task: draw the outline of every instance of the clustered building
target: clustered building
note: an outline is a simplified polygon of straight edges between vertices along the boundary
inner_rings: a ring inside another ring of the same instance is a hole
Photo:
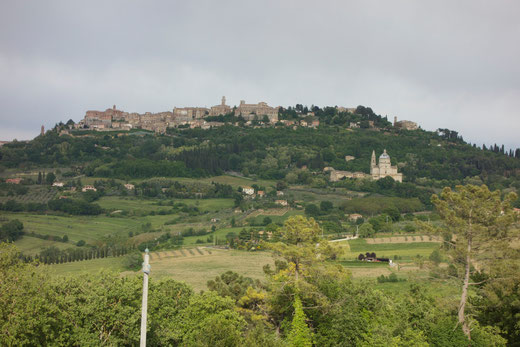
[[[223,124],[218,122],[209,122],[205,120],[206,117],[224,115],[232,113],[236,116],[240,116],[247,121],[251,121],[255,119],[262,120],[266,116],[271,124],[278,122],[278,107],[270,107],[266,102],[260,102],[257,104],[246,104],[243,99],[238,107],[232,108],[226,104],[226,98],[222,97],[221,104],[210,108],[198,107],[175,107],[172,112],[168,111],[167,112],[153,113],[148,112],[143,114],[123,112],[114,106],[104,111],[97,111],[91,110],[87,111],[83,120],[81,120],[75,127],[81,129],[86,128],[100,131],[117,129],[122,130],[128,130],[137,128],[154,131],[160,133],[164,133],[168,127],[188,126],[192,128],[197,127],[208,128],[212,126],[218,126]]]

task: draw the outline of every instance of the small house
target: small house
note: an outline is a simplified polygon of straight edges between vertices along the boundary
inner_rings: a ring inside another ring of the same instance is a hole
[[[255,192],[254,188],[250,187],[242,187],[242,192],[247,195],[254,195],[255,193]]]
[[[94,186],[90,185],[86,185],[82,188],[82,192],[92,191],[96,192],[97,190]]]
[[[22,179],[20,178],[9,178],[11,179],[6,179],[6,181],[4,182],[11,184],[20,184]]]

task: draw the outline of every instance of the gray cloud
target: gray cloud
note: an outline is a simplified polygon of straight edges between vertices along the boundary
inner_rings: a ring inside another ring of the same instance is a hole
[[[114,104],[127,111],[162,111],[178,106],[217,104],[224,94],[233,105],[243,99],[253,102],[263,100],[273,105],[305,104],[355,106],[360,104],[371,106],[377,113],[416,121],[430,131],[442,126],[458,130],[468,140],[479,143],[503,143],[510,147],[520,147],[518,111],[520,107],[520,47],[517,43],[520,32],[520,25],[516,17],[520,9],[520,3],[513,1],[329,1],[128,1],[13,1],[0,3],[0,139],[31,138],[38,133],[40,125],[52,126],[55,122],[81,119],[87,109],[104,109]]]

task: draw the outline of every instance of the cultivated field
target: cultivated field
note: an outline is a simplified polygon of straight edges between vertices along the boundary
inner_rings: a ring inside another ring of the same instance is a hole
[[[37,186],[27,186],[30,188],[28,192],[22,195],[6,196],[0,196],[0,203],[4,203],[10,200],[14,200],[21,203],[46,203],[50,200],[56,197],[57,189],[47,186],[41,186],[35,185]]]
[[[6,213],[5,215],[10,219],[19,219],[24,225],[24,232],[29,233],[34,232],[38,234],[63,237],[64,235],[68,235],[70,242],[75,242],[82,240],[93,244],[97,241],[109,236],[127,236],[129,231],[138,230],[143,222],[146,218],[139,220],[128,218],[120,218],[108,217],[103,215],[97,216],[65,216],[43,215],[24,213]]]
[[[413,260],[417,255],[426,258],[439,246],[438,242],[417,242],[398,243],[394,242],[382,243],[369,243],[364,239],[354,239],[356,240],[344,241],[349,243],[350,249],[345,251],[342,258],[346,260],[356,260],[359,254],[369,252],[375,252],[378,257],[394,258],[396,255],[402,260],[409,262]],[[344,242],[338,242],[341,246]]]
[[[388,292],[407,290],[411,278],[435,288],[449,299],[458,293],[457,288],[442,283],[432,282],[428,277],[428,270],[418,268],[411,260],[418,254],[427,258],[439,243],[431,242],[368,244],[365,240],[358,239],[339,243],[347,253],[337,262],[351,271],[354,281],[368,281],[369,285],[374,286]],[[174,250],[164,250],[151,252],[150,256],[152,269],[151,279],[156,278],[168,277],[188,283],[196,290],[205,290],[207,281],[229,270],[234,271],[242,275],[256,279],[265,279],[262,267],[266,264],[273,265],[274,261],[270,251],[252,252],[211,248],[203,246],[193,246],[197,236],[184,238],[188,247]],[[122,265],[125,257],[113,258],[107,258],[61,264],[51,265],[57,274],[72,272],[95,272],[105,269],[116,271],[127,275],[141,273],[137,271],[125,271]],[[397,261],[402,267],[391,267],[386,263],[368,263],[354,260],[358,254],[366,252],[376,252],[378,256],[398,255],[401,259]],[[380,275],[388,275],[394,272],[402,281],[395,283],[380,283],[373,281]],[[238,233],[242,228],[229,228],[216,231],[219,238],[231,231]]]
[[[107,270],[119,272],[123,272],[126,274],[138,273],[138,271],[135,272],[131,271],[125,271],[123,264],[124,257],[106,257],[108,258],[103,258],[88,260],[58,264],[46,265],[57,274],[79,273],[84,272],[91,273],[95,273],[99,272],[103,270]]]
[[[442,238],[438,236],[418,235],[413,235],[409,236],[399,236],[385,237],[369,238],[365,239],[367,244],[377,244],[398,243],[406,243],[429,242],[435,242],[439,243],[442,242]]]
[[[96,202],[102,207],[110,210],[137,211],[142,211],[149,212],[153,211],[157,212],[161,210],[168,210],[172,208],[171,206],[162,206],[157,204],[158,199],[139,199],[131,197],[103,197]],[[194,206],[198,207],[200,211],[210,211],[210,212],[233,207],[234,203],[233,199],[170,199],[176,203],[181,202],[189,206]]]
[[[163,277],[167,277],[182,281],[192,285],[195,290],[200,290],[207,289],[206,285],[207,281],[213,279],[217,276],[229,270],[234,271],[242,275],[256,279],[265,279],[262,267],[267,264],[274,264],[273,258],[269,252],[250,252],[242,251],[200,248],[198,249],[187,249],[172,251],[152,252],[150,264],[151,262],[152,271],[151,278],[155,277],[159,278]]]

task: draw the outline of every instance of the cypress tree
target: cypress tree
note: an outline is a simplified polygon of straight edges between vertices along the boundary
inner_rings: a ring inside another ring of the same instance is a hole
[[[288,338],[289,345],[295,347],[312,347],[312,333],[306,323],[306,316],[303,310],[302,304],[299,296],[295,296],[295,299],[293,304],[294,310],[294,316],[291,325],[291,329]]]

